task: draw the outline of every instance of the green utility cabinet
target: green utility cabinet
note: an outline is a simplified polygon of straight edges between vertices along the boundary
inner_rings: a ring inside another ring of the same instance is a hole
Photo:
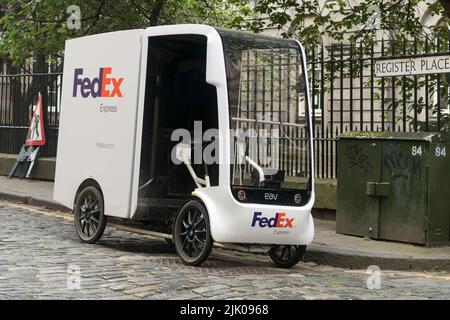
[[[448,245],[450,241],[449,231],[450,227],[450,147],[447,136],[438,133],[348,132],[338,137],[337,157],[338,171],[336,231],[339,233],[360,236],[367,236],[374,239],[391,240],[433,246]]]

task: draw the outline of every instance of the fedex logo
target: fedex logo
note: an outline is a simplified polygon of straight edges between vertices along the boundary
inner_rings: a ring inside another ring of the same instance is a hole
[[[115,78],[110,76],[112,72],[112,67],[104,67],[99,69],[99,76],[93,79],[87,77],[83,78],[82,76],[84,71],[83,68],[75,68],[74,74],[73,97],[77,97],[78,91],[80,91],[82,97],[85,98],[91,96],[94,98],[100,97],[104,98],[113,97],[122,97],[121,86],[125,78]]]
[[[253,228],[257,225],[262,228],[268,227],[269,228],[293,228],[294,226],[293,221],[294,223],[294,218],[289,218],[285,217],[287,213],[276,213],[276,215],[275,216],[271,218],[263,217],[261,212],[255,212],[253,217],[252,226]]]

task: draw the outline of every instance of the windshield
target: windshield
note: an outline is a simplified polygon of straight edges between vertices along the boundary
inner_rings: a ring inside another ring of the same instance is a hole
[[[304,204],[309,200],[311,163],[310,159],[309,126],[306,89],[302,58],[300,48],[296,41],[279,39],[241,32],[219,30],[223,42],[228,89],[231,127],[234,136],[231,178],[232,189],[236,191],[250,189],[287,191],[291,190],[296,197],[296,204]],[[298,190],[304,191],[299,195]]]

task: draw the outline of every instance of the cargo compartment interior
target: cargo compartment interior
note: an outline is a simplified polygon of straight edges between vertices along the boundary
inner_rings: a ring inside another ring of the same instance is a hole
[[[145,99],[141,153],[139,190],[139,203],[141,204],[157,198],[159,204],[164,203],[163,199],[184,201],[196,187],[184,163],[176,166],[171,160],[171,153],[173,148],[179,141],[171,141],[172,132],[176,129],[185,129],[189,131],[193,140],[194,134],[194,121],[202,121],[202,131],[212,128],[218,128],[217,97],[215,86],[206,83],[206,69],[207,37],[198,35],[178,35],[174,36],[158,36],[149,38]],[[218,185],[218,165],[209,165],[208,170],[212,185]],[[204,177],[204,165],[193,165],[194,169],[199,177]]]

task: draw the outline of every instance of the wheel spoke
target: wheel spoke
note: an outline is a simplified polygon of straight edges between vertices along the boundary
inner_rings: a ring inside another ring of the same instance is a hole
[[[85,230],[87,223],[86,221],[82,222],[81,223],[81,229],[82,233],[83,233],[87,232]]]
[[[188,243],[188,256],[190,256],[191,258],[192,254],[192,245],[190,241]]]
[[[185,247],[188,242],[188,240],[187,242],[188,238],[186,236],[183,241],[182,247],[184,251],[184,249]]]
[[[194,236],[194,240],[196,241],[203,246],[205,245],[205,242],[201,241],[197,236]]]
[[[194,218],[194,223],[196,223],[201,217],[201,212],[197,209],[195,209],[194,214],[195,220]]]
[[[196,253],[197,256],[199,253],[198,249],[195,243],[195,241],[192,241],[192,245]]]
[[[193,215],[192,216],[192,220],[191,224],[193,228],[194,227],[198,220],[198,216],[196,212],[194,211]]]
[[[93,236],[96,232],[96,228],[97,229],[94,225],[95,224],[91,223],[90,224],[92,231]]]
[[[204,218],[202,214],[198,217],[200,218],[195,222],[193,227],[194,229],[202,222],[204,222]]]
[[[188,224],[191,225],[192,223],[191,211],[189,209],[187,216],[188,220]]]
[[[282,250],[281,257],[280,255],[281,260],[282,260],[286,252],[287,246],[283,246],[285,247],[281,247],[283,248]]]
[[[86,222],[86,228],[87,226],[86,230],[86,234],[89,238],[90,236],[90,223],[88,222]]]
[[[184,219],[182,223],[184,228],[186,229],[190,226],[188,224]]]
[[[91,215],[91,220],[95,222],[99,225],[100,223],[99,219],[97,219],[92,216]]]
[[[90,208],[93,209],[95,208],[98,203],[98,199],[97,198],[93,198],[95,199],[93,200]]]

